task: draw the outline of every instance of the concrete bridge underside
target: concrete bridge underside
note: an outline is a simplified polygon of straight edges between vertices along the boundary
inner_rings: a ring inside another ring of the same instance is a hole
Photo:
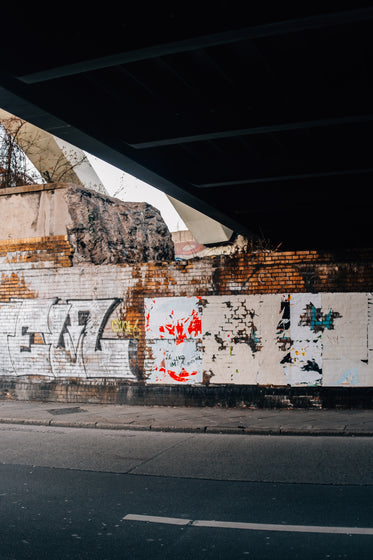
[[[190,3],[138,5],[80,13],[64,9],[55,18],[31,5],[15,10],[10,4],[3,8],[2,57],[0,72],[0,107],[57,138],[106,161],[167,193],[179,212],[194,210],[189,227],[206,232],[213,226],[229,236],[230,231],[271,240],[285,249],[371,246],[371,185],[373,170],[369,139],[372,135],[371,83],[373,8],[357,1],[338,5],[325,1],[320,9],[314,5],[267,7],[259,3],[233,5],[223,2],[195,7]],[[181,216],[189,226],[187,214]]]

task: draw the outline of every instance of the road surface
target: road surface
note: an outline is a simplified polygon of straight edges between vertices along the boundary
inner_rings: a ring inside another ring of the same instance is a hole
[[[324,558],[371,559],[373,550],[373,438],[225,435],[126,431],[9,425],[1,425],[0,430],[0,559],[85,559],[89,560],[144,559],[283,559],[313,559]]]

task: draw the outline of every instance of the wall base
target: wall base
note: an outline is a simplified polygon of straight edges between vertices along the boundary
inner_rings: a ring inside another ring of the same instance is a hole
[[[156,385],[135,384],[107,379],[91,381],[78,379],[58,380],[48,380],[37,378],[1,378],[0,383],[0,400],[9,400],[78,403],[109,404],[148,406],[222,407],[253,408],[336,409],[373,409],[373,387],[280,387],[245,385],[194,386]]]

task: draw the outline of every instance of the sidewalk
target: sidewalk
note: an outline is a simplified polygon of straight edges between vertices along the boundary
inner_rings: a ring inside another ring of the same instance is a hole
[[[107,429],[162,431],[230,434],[295,435],[362,436],[373,436],[373,410],[349,410],[337,409],[329,410],[299,409],[295,410],[281,409],[261,409],[180,407],[112,405],[96,404],[14,401],[0,401],[0,424],[21,424],[64,427]]]

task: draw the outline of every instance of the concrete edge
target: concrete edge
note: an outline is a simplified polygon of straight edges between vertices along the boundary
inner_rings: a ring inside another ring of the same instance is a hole
[[[134,431],[169,432],[178,433],[221,434],[230,435],[256,435],[281,436],[336,437],[373,437],[373,431],[357,429],[353,430],[348,428],[335,429],[321,428],[308,429],[298,428],[263,428],[207,427],[184,427],[140,425],[136,426],[111,423],[95,422],[70,422],[51,419],[52,420],[24,419],[0,418],[0,424],[27,425],[54,427],[96,429]]]

